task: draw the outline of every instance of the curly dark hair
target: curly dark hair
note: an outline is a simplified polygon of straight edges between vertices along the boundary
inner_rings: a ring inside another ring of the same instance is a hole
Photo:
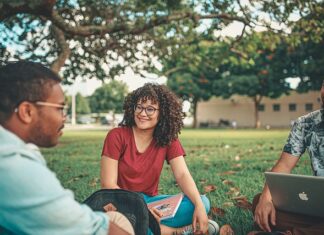
[[[14,62],[9,62],[5,65],[0,67],[0,124],[4,124],[14,111],[14,110],[20,103],[24,101],[28,101],[32,102],[45,100],[48,96],[51,88],[54,84],[61,82],[61,78],[55,73],[48,68],[44,67],[42,64],[33,62],[25,61],[18,61]]]
[[[176,139],[180,133],[183,123],[184,113],[182,110],[182,104],[178,98],[167,86],[163,85],[156,84],[150,83],[146,83],[145,85],[135,90],[129,94],[125,99],[123,107],[124,111],[124,116],[122,121],[118,126],[123,126],[132,127],[135,125],[134,114],[134,108],[138,101],[141,100],[145,102],[146,100],[150,100],[154,103],[159,103],[159,120],[157,125],[154,130],[153,137],[156,140],[157,146],[161,146],[161,147],[169,145],[172,141]]]

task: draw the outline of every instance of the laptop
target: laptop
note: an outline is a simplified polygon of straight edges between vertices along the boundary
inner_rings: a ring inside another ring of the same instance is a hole
[[[306,215],[322,217],[324,218],[324,177],[299,175],[281,173],[269,172],[265,172],[266,182],[269,187],[272,198],[275,208],[284,211],[298,213]]]

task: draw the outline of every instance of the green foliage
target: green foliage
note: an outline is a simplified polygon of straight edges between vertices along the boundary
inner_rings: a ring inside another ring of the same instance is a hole
[[[255,33],[243,39],[237,49],[244,55],[239,57],[236,53],[229,53],[220,66],[216,73],[220,78],[214,82],[214,91],[216,96],[220,96],[227,98],[234,94],[245,95],[252,98],[263,97],[276,98],[289,91],[289,85],[285,80],[287,77],[287,73],[288,65],[286,64],[282,50],[278,49],[281,44],[281,39],[274,35],[270,35],[266,33]],[[211,72],[209,72],[211,76],[215,75]],[[213,50],[212,46],[209,50]]]
[[[76,113],[81,114],[86,114],[91,113],[91,109],[90,108],[88,99],[84,98],[80,93],[77,93],[76,96]]]
[[[97,88],[93,94],[90,98],[90,102],[91,110],[97,113],[106,113],[110,111],[114,113],[122,112],[124,98],[128,92],[126,84],[123,83],[115,80],[113,80],[108,83],[101,86],[101,87]]]
[[[296,46],[293,46],[288,44],[286,45],[288,53],[286,59],[290,62],[288,70],[289,76],[294,77],[299,77],[301,80],[297,88],[297,91],[302,92],[306,92],[310,90],[319,90],[322,85],[324,78],[324,67],[322,66],[324,62],[324,49],[323,45],[324,41],[322,37],[322,41],[318,43],[310,41],[306,42],[302,42]]]
[[[288,134],[288,130],[188,130],[184,129],[181,134],[180,138],[187,155],[185,159],[200,192],[205,193],[205,186],[210,185],[216,186],[216,190],[206,193],[211,202],[211,207],[224,209],[225,213],[221,215],[210,212],[209,216],[217,221],[220,225],[229,224],[233,227],[236,235],[245,235],[252,229],[253,221],[251,212],[235,206],[234,196],[246,196],[250,203],[256,193],[261,192],[264,182],[263,172],[270,169],[279,157]],[[64,187],[74,190],[77,201],[82,201],[96,190],[100,189],[100,158],[103,140],[107,131],[66,131],[59,145],[55,148],[42,150],[49,166],[57,175]],[[160,194],[170,194],[177,193],[181,190],[176,184],[169,165],[165,164],[161,177],[159,188]],[[311,175],[311,168],[308,156],[303,156],[294,170],[294,173]],[[226,180],[231,181],[233,185],[225,184]]]
[[[235,21],[242,22],[250,32],[254,31],[257,25],[265,25],[270,27],[270,23],[263,22],[262,18],[268,18],[273,22],[293,29],[291,40],[296,44],[306,40],[318,43],[322,41],[323,29],[323,5],[322,1],[307,0],[297,1],[291,0],[287,1],[277,0],[273,1],[253,0],[246,4],[236,0],[170,1],[155,0],[135,1],[80,0],[70,1],[62,0],[50,1],[34,0],[30,1],[24,0],[4,0],[0,5],[0,63],[15,59],[25,59],[41,62],[49,66],[59,61],[58,70],[63,65],[62,74],[67,84],[79,76],[85,79],[96,78],[103,80],[107,78],[113,78],[123,73],[128,66],[136,72],[155,69],[152,57],[162,61],[172,54],[172,50],[183,45],[194,44],[199,44],[199,40],[188,35],[195,33],[212,38],[215,32],[223,29],[229,24]],[[290,16],[300,16],[298,22]],[[278,34],[284,32],[275,30]]]
[[[87,114],[91,113],[90,105],[89,104],[89,100],[85,97],[82,96],[81,93],[78,92],[76,95],[75,99],[76,101],[76,113],[79,114]],[[68,111],[69,114],[71,114],[72,104],[72,97],[70,96],[65,96],[66,102],[69,108]]]
[[[196,111],[198,102],[204,100],[208,100],[213,94],[212,88],[212,84],[214,77],[206,76],[203,64],[208,63],[205,56],[205,48],[199,44],[192,43],[194,44],[184,45],[178,48],[174,48],[173,54],[167,58],[163,59],[163,69],[162,73],[169,74],[168,76],[167,85],[183,100],[188,100],[192,103],[193,107],[193,114],[194,120],[193,125],[195,128],[197,124],[196,119]],[[198,36],[194,34],[189,35],[194,41]]]

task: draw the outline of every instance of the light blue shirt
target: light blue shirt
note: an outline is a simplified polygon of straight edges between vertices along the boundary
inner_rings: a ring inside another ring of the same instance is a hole
[[[103,212],[93,212],[88,206],[80,204],[75,200],[72,192],[63,188],[55,174],[47,168],[45,160],[36,145],[25,143],[17,136],[0,126],[0,234],[17,234],[68,235],[66,234],[77,235],[86,234],[107,235],[109,226],[109,219]]]

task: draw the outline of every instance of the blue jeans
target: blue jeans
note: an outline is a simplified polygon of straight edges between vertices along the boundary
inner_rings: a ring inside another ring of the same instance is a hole
[[[187,196],[184,196],[184,197],[181,202],[179,207],[178,210],[173,218],[166,219],[161,221],[161,224],[174,228],[181,227],[188,225],[192,223],[192,218],[194,210],[194,206],[193,204]],[[163,199],[169,197],[174,195],[165,195],[149,196],[145,194],[142,194],[146,203],[148,203]],[[210,202],[208,198],[204,195],[201,195],[201,199],[204,205],[207,214],[209,212],[210,208]],[[148,235],[152,235],[152,231],[148,231]]]

